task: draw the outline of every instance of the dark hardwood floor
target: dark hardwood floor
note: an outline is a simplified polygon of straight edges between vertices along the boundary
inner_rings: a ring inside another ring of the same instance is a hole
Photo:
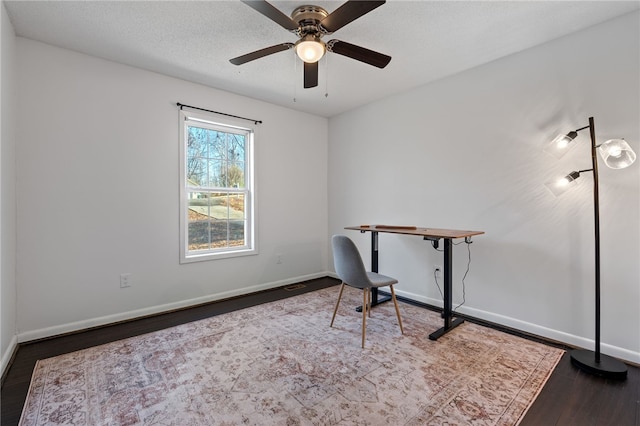
[[[30,343],[20,345],[10,366],[3,377],[1,392],[0,425],[5,426],[17,425],[28,390],[33,369],[37,360],[54,356],[146,333],[264,303],[335,285],[340,281],[327,277],[302,283],[212,303],[164,314],[144,318]],[[572,425],[587,426],[591,425],[640,426],[640,367],[629,366],[628,379],[624,381],[610,381],[582,373],[571,365],[569,357],[565,354],[542,391],[522,422],[521,426]]]

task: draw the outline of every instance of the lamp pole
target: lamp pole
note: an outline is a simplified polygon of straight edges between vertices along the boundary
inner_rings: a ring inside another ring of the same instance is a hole
[[[599,191],[598,168],[598,163],[596,153],[596,143],[594,118],[589,116],[589,124],[591,143],[591,154],[593,175],[594,222],[595,246],[595,325],[595,362],[599,364],[601,360],[600,347],[600,310],[601,300],[600,279],[601,275],[600,270],[600,250],[599,209]]]
[[[573,350],[570,354],[572,364],[586,372],[608,378],[620,380],[626,379],[627,375],[627,369],[625,364],[614,358],[601,354],[600,349],[600,307],[601,303],[600,294],[600,240],[599,217],[599,196],[598,165],[596,153],[597,147],[595,133],[594,117],[589,117],[589,125],[591,141],[591,151],[593,178],[594,220],[595,242],[595,352],[587,350]]]

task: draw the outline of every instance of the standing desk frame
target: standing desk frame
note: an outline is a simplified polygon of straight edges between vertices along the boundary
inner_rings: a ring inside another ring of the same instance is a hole
[[[371,268],[372,272],[378,272],[378,258],[379,246],[378,235],[380,232],[398,234],[420,236],[425,240],[436,242],[443,238],[444,243],[443,280],[444,280],[443,311],[444,326],[429,335],[430,340],[436,340],[440,337],[464,322],[463,318],[453,318],[452,269],[453,258],[452,254],[453,240],[461,238],[469,238],[476,235],[484,234],[484,231],[474,231],[427,228],[422,228],[410,226],[364,225],[360,226],[355,226],[345,227],[345,229],[352,230],[358,230],[362,233],[371,232]],[[372,288],[372,306],[385,302],[391,298],[378,299],[378,288]]]

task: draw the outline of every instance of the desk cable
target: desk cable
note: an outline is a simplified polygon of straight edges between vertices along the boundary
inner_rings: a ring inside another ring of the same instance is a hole
[[[467,267],[462,279],[462,302],[457,305],[453,310],[454,313],[458,308],[466,303],[466,289],[465,280],[467,276],[470,269],[471,258],[470,245],[472,242],[470,238],[466,236],[465,240],[458,243],[451,243],[454,245],[458,245],[463,243],[467,243],[468,258]],[[434,271],[434,280],[443,300],[444,300],[444,295],[441,288],[437,277],[435,269]],[[436,244],[431,243],[436,251],[443,252],[443,249],[438,249]]]

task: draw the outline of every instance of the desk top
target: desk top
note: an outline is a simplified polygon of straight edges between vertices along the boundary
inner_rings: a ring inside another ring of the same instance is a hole
[[[482,231],[458,230],[430,228],[424,228],[412,226],[375,225],[361,225],[359,226],[353,226],[345,227],[345,229],[354,230],[360,230],[361,232],[370,231],[410,235],[415,235],[419,236],[452,239],[469,237],[485,233]]]

